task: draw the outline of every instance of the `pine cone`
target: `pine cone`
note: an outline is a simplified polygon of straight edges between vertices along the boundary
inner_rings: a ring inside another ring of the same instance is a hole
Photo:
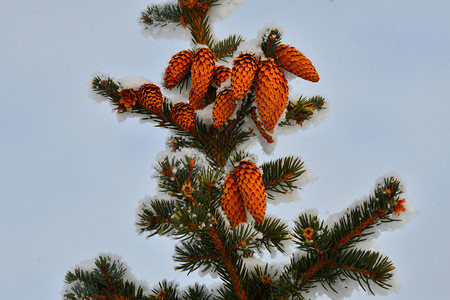
[[[163,102],[163,97],[160,88],[156,85],[149,83],[150,84],[145,84],[140,87],[138,91],[138,98],[140,103],[149,110],[155,113],[158,113],[161,109]]]
[[[126,108],[134,106],[136,103],[137,97],[136,93],[133,89],[129,88],[130,89],[124,89],[119,92],[119,94],[121,97],[119,101],[119,103],[124,105],[125,107]]]
[[[214,103],[213,110],[213,116],[212,114],[213,122],[213,127],[218,128],[224,124],[230,117],[233,113],[236,107],[236,102],[233,98],[230,88],[227,88],[219,92]]]
[[[242,53],[233,61],[233,65],[231,77],[231,89],[234,99],[237,100],[241,99],[250,88],[255,77],[257,71],[258,65],[255,58],[252,54]]]
[[[189,102],[195,110],[202,109],[204,105],[202,100],[206,93],[211,82],[212,81],[215,67],[215,61],[213,52],[208,48],[201,48],[196,51],[193,62],[191,68],[191,77],[192,87],[189,98]]]
[[[235,172],[230,172],[227,176],[224,183],[225,188],[222,197],[222,206],[226,214],[228,219],[233,227],[236,227],[240,223],[247,221],[245,209],[243,200],[241,195],[239,191],[238,183]]]
[[[314,82],[318,82],[320,78],[315,68],[309,59],[294,47],[287,45],[282,44],[278,46],[275,58],[277,65],[292,73],[297,76],[310,81]]]
[[[178,103],[173,106],[173,107],[171,111],[172,118],[173,118],[175,122],[183,128],[188,131],[193,131],[194,127],[195,129],[196,115],[195,111],[193,108],[189,103]]]
[[[286,106],[288,99],[288,90],[287,81],[283,73],[272,60],[267,60],[260,63],[260,67],[257,73],[255,85],[256,102],[259,114],[266,130],[272,131],[276,125]]]
[[[223,65],[220,65],[216,67],[214,72],[213,79],[214,82],[217,87],[219,86],[229,78],[231,74],[231,69]]]
[[[259,169],[253,162],[249,161],[241,161],[236,169],[238,183],[239,185],[239,190],[244,202],[244,204],[247,209],[254,218],[255,222],[259,223],[263,221],[265,213],[266,207],[266,193],[264,183]]]
[[[184,50],[172,56],[168,66],[165,71],[164,84],[165,88],[172,89],[188,74],[193,61],[194,55],[191,50]]]

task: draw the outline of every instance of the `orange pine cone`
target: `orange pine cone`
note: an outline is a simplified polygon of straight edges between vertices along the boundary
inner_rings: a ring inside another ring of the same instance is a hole
[[[184,50],[172,56],[168,66],[165,71],[164,84],[165,88],[172,89],[188,74],[193,61],[194,55],[191,50]]]
[[[136,104],[137,96],[136,92],[132,89],[128,88],[129,89],[124,89],[119,92],[119,94],[121,97],[119,101],[119,103],[124,105],[125,107],[126,108],[134,106]]]
[[[192,87],[189,98],[189,102],[193,107],[195,109],[202,109],[204,105],[202,100],[206,93],[211,82],[212,81],[215,67],[215,60],[213,52],[208,48],[201,48],[196,51],[193,62],[191,68],[191,77]]]
[[[188,131],[192,131],[194,129],[196,120],[196,115],[195,111],[192,106],[188,103],[178,103],[173,106],[171,113],[172,117],[176,123],[186,130]]]
[[[259,223],[263,221],[264,219],[266,207],[266,193],[264,183],[260,171],[256,165],[252,162],[248,160],[249,161],[241,161],[236,169],[237,177],[239,188],[240,193],[242,196],[245,206],[256,222]]]
[[[221,126],[229,119],[236,107],[236,102],[233,98],[230,88],[227,88],[219,92],[214,103],[213,110],[213,116],[212,114],[213,122],[213,127],[218,128]]]
[[[228,219],[233,227],[235,227],[239,224],[247,221],[245,209],[243,200],[241,195],[239,191],[238,183],[235,172],[230,172],[227,176],[224,183],[225,188],[221,199],[223,208],[226,214]]]
[[[192,88],[189,94],[189,102],[194,109],[196,110],[203,109],[205,105],[204,106],[203,97],[205,96],[206,92],[204,94],[203,92],[196,89]]]
[[[288,45],[280,44],[277,49],[275,58],[277,65],[292,73],[297,76],[310,81],[314,82],[318,82],[320,78],[315,68],[309,59],[294,47]]]
[[[213,77],[213,80],[216,86],[219,86],[229,78],[231,74],[231,69],[223,65],[220,65],[215,68],[215,69]]]
[[[267,60],[260,63],[260,66],[256,76],[255,88],[256,100],[259,115],[267,131],[272,131],[276,125],[286,106],[288,99],[288,90],[287,81],[283,73],[272,60]]]
[[[235,100],[241,99],[250,88],[255,77],[257,70],[258,66],[257,62],[255,58],[252,54],[245,53],[241,53],[233,62],[233,66],[231,76],[231,90]]]
[[[137,94],[138,94],[138,99],[141,104],[149,110],[155,113],[158,113],[161,109],[163,102],[163,97],[160,88],[156,85],[149,83],[150,84],[145,84],[140,87]]]

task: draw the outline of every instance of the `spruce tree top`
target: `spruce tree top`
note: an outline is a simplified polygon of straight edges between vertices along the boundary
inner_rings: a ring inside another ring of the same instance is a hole
[[[173,257],[179,271],[189,273],[196,271],[213,273],[221,279],[221,285],[211,290],[203,285],[196,284],[183,290],[175,283],[163,280],[152,289],[147,288],[129,275],[126,267],[116,256],[100,255],[91,266],[80,266],[67,273],[63,299],[297,299],[312,298],[318,293],[339,294],[358,283],[362,288],[374,293],[376,288],[389,289],[394,267],[387,257],[377,252],[361,248],[359,244],[396,221],[407,220],[408,202],[404,199],[402,182],[392,175],[378,180],[371,196],[347,209],[333,220],[319,220],[317,212],[301,211],[292,228],[284,220],[268,214],[270,203],[282,201],[283,197],[299,189],[308,172],[300,158],[292,156],[277,159],[258,165],[255,156],[247,151],[251,141],[257,139],[269,151],[273,149],[278,134],[287,128],[299,128],[326,109],[326,100],[320,96],[294,96],[289,93],[288,79],[298,77],[313,83],[320,79],[317,71],[309,59],[297,49],[283,41],[281,29],[273,27],[265,27],[255,39],[247,41],[236,34],[218,41],[212,32],[211,19],[217,18],[217,11],[234,5],[237,1],[205,0],[181,0],[150,6],[143,12],[140,21],[146,32],[189,33],[192,43],[190,49],[180,49],[168,62],[161,85],[139,78],[115,79],[101,74],[93,79],[92,88],[99,95],[110,102],[120,116],[137,116],[169,131],[166,151],[161,155],[157,165],[158,195],[141,200],[136,224],[139,232],[148,236],[163,235],[179,240]],[[286,253],[291,259],[283,264],[272,264],[256,257],[268,253]]]

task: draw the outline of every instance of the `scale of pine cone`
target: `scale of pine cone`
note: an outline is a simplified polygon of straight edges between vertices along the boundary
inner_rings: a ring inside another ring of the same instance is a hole
[[[263,221],[264,219],[266,207],[266,193],[264,183],[259,169],[253,162],[249,161],[241,161],[236,169],[237,177],[239,188],[240,193],[243,199],[245,206],[256,222],[259,223]]]
[[[213,77],[213,81],[216,87],[218,87],[219,86],[229,78],[231,74],[231,69],[223,65],[220,65],[215,68],[215,69]]]
[[[173,89],[184,77],[188,75],[191,66],[194,58],[194,53],[190,50],[184,50],[172,56],[168,66],[165,71],[164,84],[165,88],[169,89]]]
[[[156,113],[160,112],[163,102],[163,97],[160,88],[156,85],[149,83],[141,86],[138,90],[138,99],[141,104],[149,110],[155,113]]]
[[[233,62],[233,67],[231,73],[231,90],[233,94],[235,100],[241,99],[250,88],[255,77],[257,71],[258,65],[256,60],[252,54],[246,53],[241,53]]]
[[[195,111],[193,108],[189,103],[178,103],[173,106],[173,107],[171,111],[172,118],[173,118],[175,122],[183,128],[188,131],[193,131],[194,127],[195,129],[196,115]]]
[[[282,71],[277,66],[271,59],[261,62],[256,77],[255,87],[256,101],[259,115],[267,131],[272,131],[276,125],[286,106],[288,99],[288,88],[287,81]]]
[[[236,176],[236,172],[232,172],[227,175],[224,184],[224,190],[221,201],[222,201],[222,206],[228,219],[233,227],[235,227],[239,224],[247,221],[247,219],[243,200],[239,190],[238,182]]]
[[[299,51],[295,48],[288,45],[280,44],[277,49],[275,59],[277,64],[281,67],[299,77],[313,82],[318,82],[320,78],[315,68],[309,59],[305,56]]]
[[[215,67],[215,61],[213,52],[208,48],[201,48],[196,51],[191,68],[191,76],[192,88],[190,92],[189,98],[189,102],[195,110],[202,109],[204,105],[202,100],[206,93],[211,82],[212,81]]]
[[[218,128],[221,126],[228,120],[233,113],[236,107],[236,102],[233,98],[230,88],[227,88],[219,92],[214,103],[213,108],[212,116],[213,120],[213,127]]]

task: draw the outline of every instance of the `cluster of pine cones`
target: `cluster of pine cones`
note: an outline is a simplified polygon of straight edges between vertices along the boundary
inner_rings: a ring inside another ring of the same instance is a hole
[[[213,126],[217,128],[223,125],[231,116],[236,107],[237,103],[247,92],[253,86],[255,90],[256,100],[259,116],[267,131],[272,131],[276,125],[286,106],[288,99],[288,92],[287,81],[280,67],[304,79],[315,82],[320,79],[310,60],[292,46],[281,44],[277,49],[275,57],[261,60],[251,53],[242,53],[234,60],[232,69],[222,65],[217,66],[213,52],[208,48],[201,48],[194,52],[190,50],[183,50],[172,57],[165,72],[164,84],[167,89],[172,89],[185,77],[190,73],[192,85],[189,97],[189,103],[193,110],[204,108],[203,99],[210,85],[217,87],[231,76],[231,85],[217,93],[213,108]]]
[[[256,165],[251,161],[245,160],[239,162],[239,164],[234,171],[230,172],[227,176],[224,183],[224,190],[222,198],[222,206],[228,219],[233,227],[235,227],[239,224],[247,221],[245,208],[248,211],[257,223],[263,222],[266,208],[266,193],[264,184],[261,173]]]
[[[310,60],[292,46],[282,44],[277,47],[275,57],[261,60],[251,53],[242,53],[234,60],[232,69],[222,65],[216,66],[216,61],[212,50],[206,47],[200,48],[196,51],[184,50],[172,56],[168,66],[165,71],[164,82],[165,89],[173,89],[190,73],[192,88],[189,95],[189,103],[176,103],[172,109],[172,116],[175,122],[187,131],[192,131],[195,126],[196,115],[195,110],[204,108],[203,100],[210,85],[217,87],[231,77],[231,84],[217,94],[213,108],[213,126],[219,128],[231,117],[237,105],[237,101],[243,98],[247,91],[254,87],[259,118],[262,122],[265,130],[271,132],[275,127],[287,104],[289,92],[286,79],[280,67],[304,79],[315,82],[320,79]],[[159,87],[153,84],[143,84],[136,93],[130,89],[122,90],[120,103],[124,104],[126,108],[135,104],[136,99],[145,107],[155,113],[159,113],[162,106],[163,98]]]

